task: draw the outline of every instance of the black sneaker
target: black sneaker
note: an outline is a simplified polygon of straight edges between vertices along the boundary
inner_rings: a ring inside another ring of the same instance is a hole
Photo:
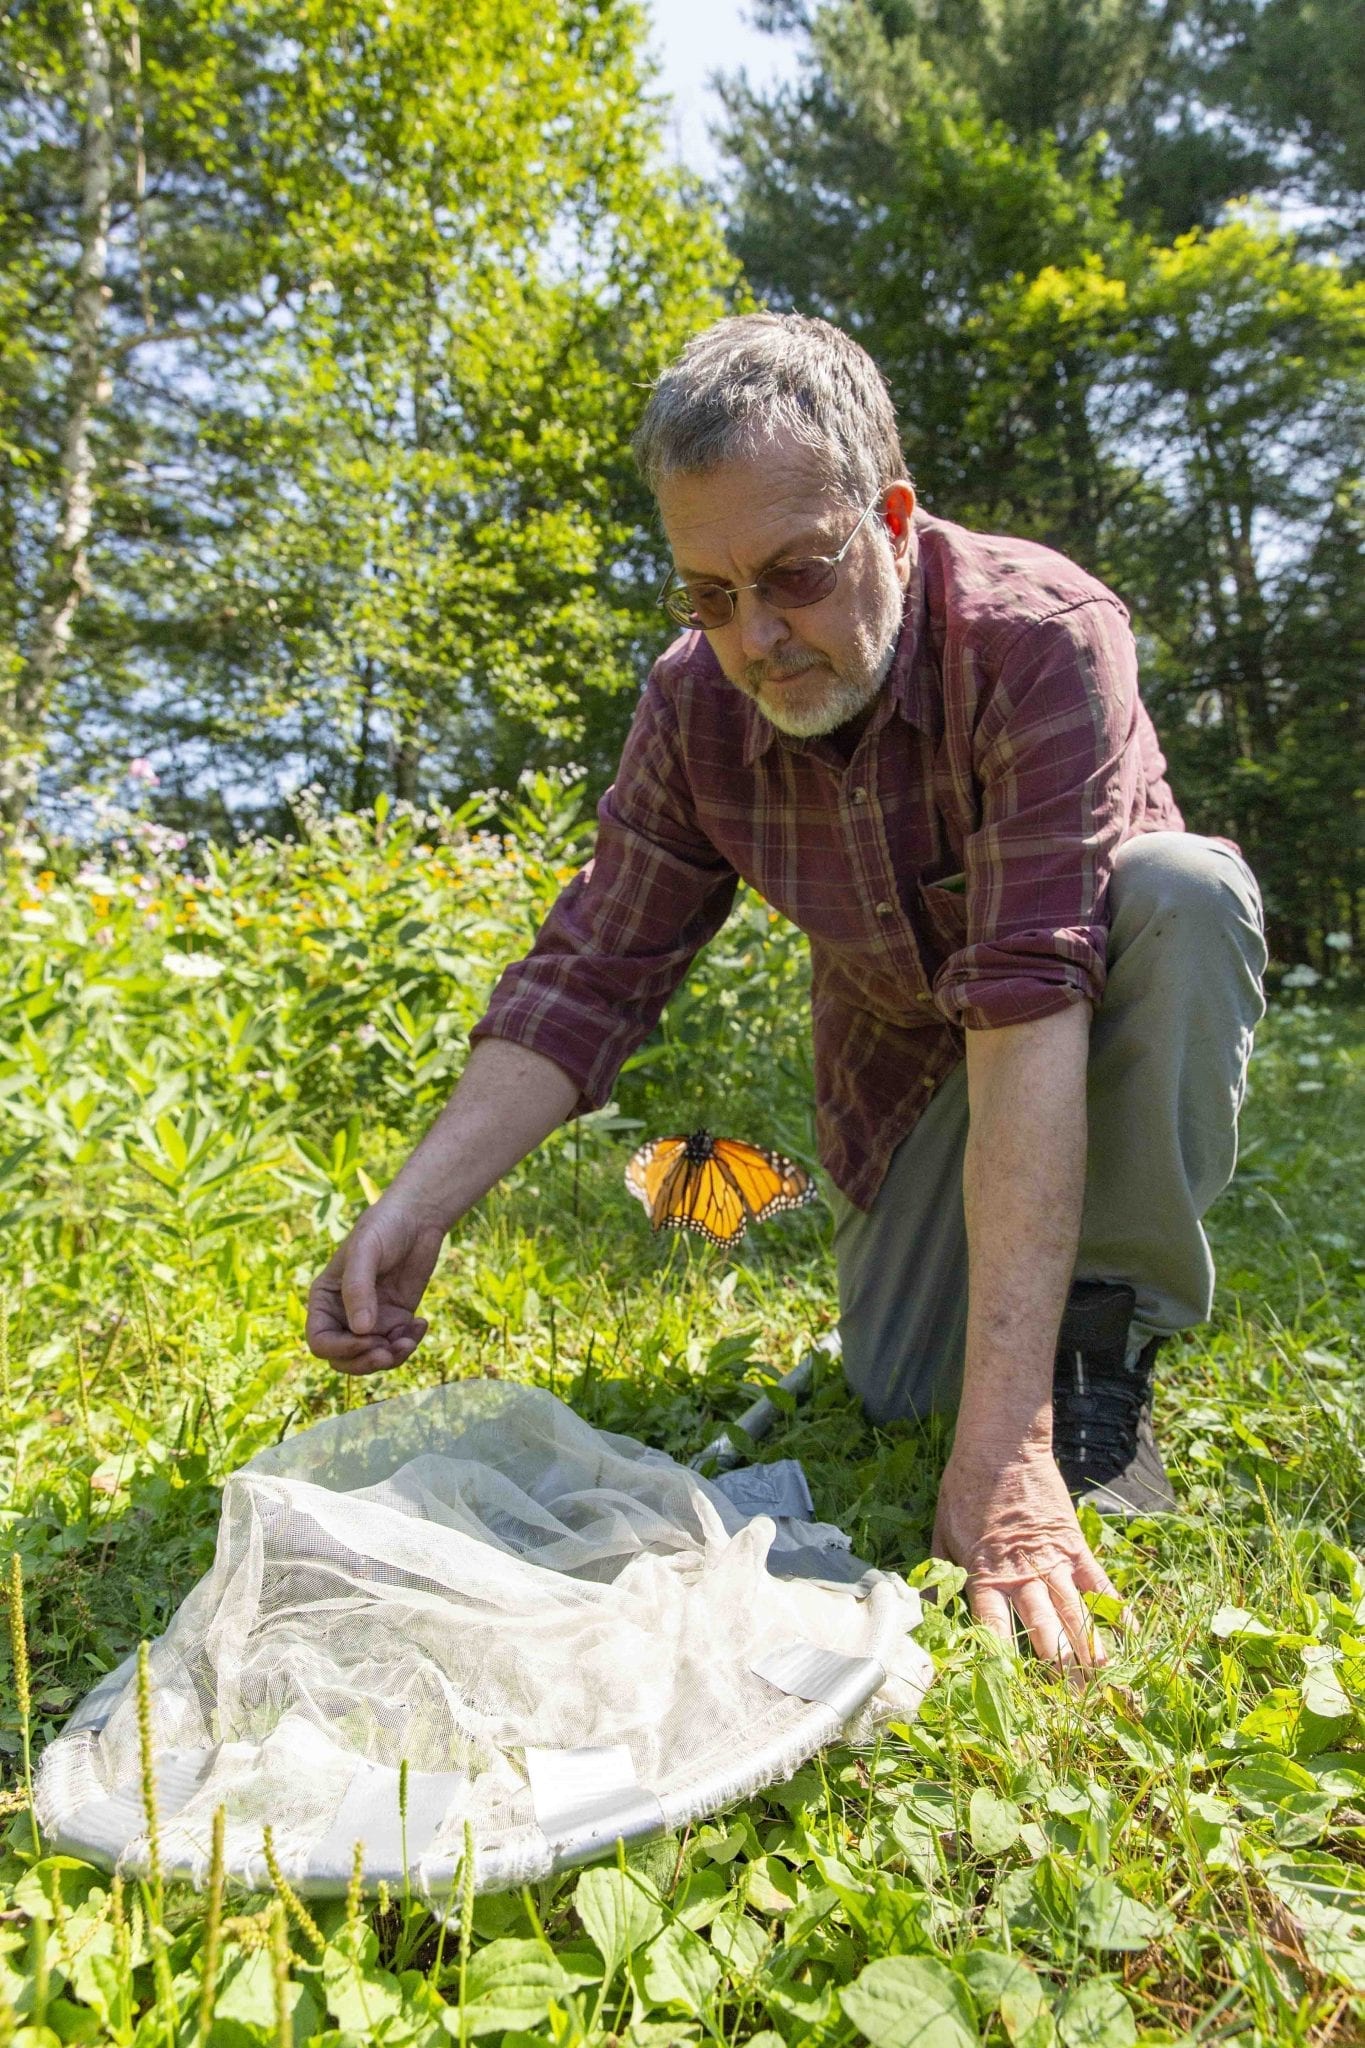
[[[1053,1415],[1053,1454],[1074,1500],[1088,1502],[1104,1515],[1168,1514],[1178,1506],[1156,1444],[1151,1423],[1151,1375],[1161,1339],[1152,1338],[1131,1365],[1127,1362],[1128,1331],[1135,1303],[1134,1289],[1119,1283],[1075,1282],[1059,1330],[1054,1372]]]

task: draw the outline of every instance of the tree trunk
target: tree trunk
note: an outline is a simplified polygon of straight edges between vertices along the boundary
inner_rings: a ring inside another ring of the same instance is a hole
[[[80,0],[83,109],[80,251],[73,296],[73,325],[57,524],[29,649],[0,722],[0,824],[13,828],[21,822],[32,799],[42,750],[43,729],[55,684],[70,643],[76,614],[89,585],[87,543],[92,521],[94,476],[93,423],[99,406],[107,402],[110,384],[102,352],[113,162],[113,140],[109,47],[96,0]]]
[[[415,715],[406,707],[401,716],[401,721],[393,753],[393,773],[394,795],[397,800],[416,804],[419,792],[419,776],[422,754],[419,731]]]
[[[367,658],[363,664],[355,758],[352,780],[350,809],[357,813],[368,807],[372,799],[371,753],[372,745],[371,719],[375,690],[373,662]]]

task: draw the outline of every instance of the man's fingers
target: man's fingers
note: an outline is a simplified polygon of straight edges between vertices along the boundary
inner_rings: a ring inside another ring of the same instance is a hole
[[[350,1376],[364,1376],[377,1372],[389,1370],[401,1363],[402,1359],[385,1348],[369,1351],[362,1356],[352,1360],[336,1359],[332,1361],[340,1372]]]
[[[1012,1585],[1009,1590],[1012,1604],[1028,1634],[1033,1652],[1043,1661],[1069,1674],[1093,1668],[1107,1661],[1107,1654],[1090,1629],[1089,1620],[1066,1567],[1057,1565],[1045,1578],[1040,1576]]]
[[[974,1617],[1007,1643],[1013,1640],[1013,1632],[1009,1602],[1002,1593],[992,1586],[982,1586],[969,1582],[968,1588],[969,1602]]]
[[[327,1326],[315,1326],[310,1319],[307,1330],[307,1341],[314,1356],[339,1364],[359,1359],[372,1348],[374,1341],[372,1337],[356,1335]]]
[[[1071,1569],[1064,1565],[1056,1565],[1047,1573],[1045,1582],[1056,1614],[1064,1629],[1071,1657],[1082,1667],[1096,1666],[1107,1661],[1107,1654],[1093,1630],[1090,1618],[1079,1596]]]
[[[419,1345],[426,1332],[427,1323],[421,1321],[378,1334],[356,1335],[329,1329],[309,1329],[308,1342],[315,1356],[325,1359],[344,1371],[361,1372],[383,1369],[403,1362]]]
[[[1136,1615],[1089,1549],[1074,1563],[1072,1575],[1078,1592],[1107,1597],[1114,1602],[1118,1611],[1116,1616],[1109,1624],[1122,1632],[1136,1625]]]
[[[1049,1587],[1039,1578],[1019,1582],[1010,1588],[1010,1599],[1016,1613],[1027,1632],[1034,1654],[1045,1663],[1064,1667],[1075,1661],[1076,1653],[1071,1644],[1066,1627],[1054,1604]]]
[[[1072,1567],[1072,1575],[1076,1588],[1081,1592],[1107,1595],[1117,1600],[1121,1598],[1105,1571],[1088,1547],[1075,1561]]]
[[[358,1230],[348,1244],[346,1262],[340,1285],[340,1292],[347,1324],[353,1333],[366,1336],[374,1329],[376,1320],[375,1285],[380,1253],[379,1243]]]
[[[1073,1580],[1080,1593],[1104,1596],[1114,1601],[1118,1611],[1112,1625],[1123,1631],[1135,1625],[1136,1615],[1097,1560],[1088,1551],[1076,1563],[1073,1569]]]

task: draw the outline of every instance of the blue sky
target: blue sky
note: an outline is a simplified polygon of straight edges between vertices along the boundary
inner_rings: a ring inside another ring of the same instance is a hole
[[[767,85],[795,75],[795,48],[789,41],[761,34],[749,24],[748,10],[736,0],[645,0],[652,24],[650,42],[662,68],[661,86],[673,97],[673,113],[666,132],[669,152],[703,176],[715,176],[719,161],[706,133],[708,123],[720,111],[708,81],[711,74],[746,70],[754,84]]]

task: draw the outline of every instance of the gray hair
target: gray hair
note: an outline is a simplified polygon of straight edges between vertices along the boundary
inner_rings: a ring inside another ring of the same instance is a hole
[[[869,355],[851,336],[820,318],[764,312],[723,319],[695,337],[657,379],[632,445],[645,483],[656,496],[661,483],[674,473],[700,474],[729,461],[751,457],[776,435],[792,436],[825,463],[829,482],[854,504],[865,504],[878,489],[907,473],[893,405],[885,381]]]

